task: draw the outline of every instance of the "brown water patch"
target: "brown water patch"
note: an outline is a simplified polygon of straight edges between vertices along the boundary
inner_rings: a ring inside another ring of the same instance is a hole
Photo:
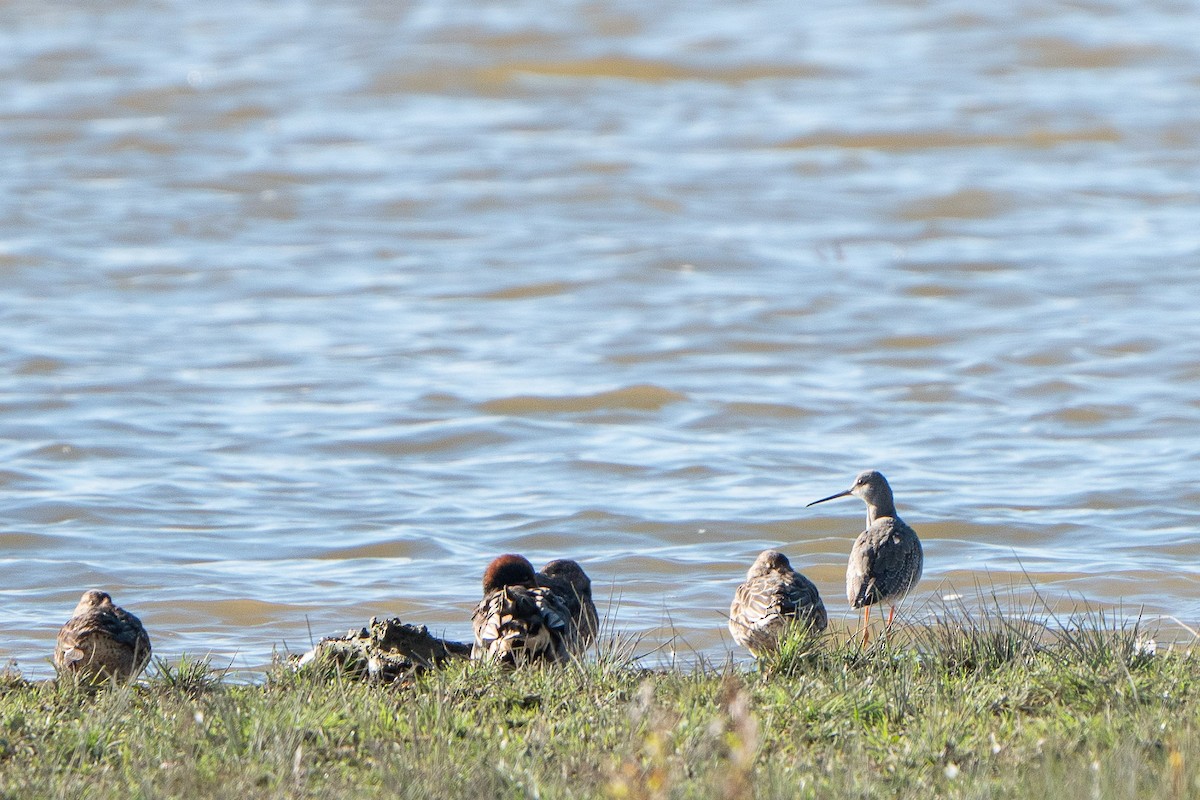
[[[536,75],[573,78],[605,78],[657,83],[669,81],[690,80],[725,83],[737,83],[766,79],[802,79],[823,77],[829,74],[829,70],[813,65],[746,64],[723,67],[710,67],[682,64],[664,60],[612,56],[589,59],[517,62],[490,68],[482,72],[485,80],[506,81],[521,73]]]
[[[379,203],[377,216],[382,219],[416,217],[429,207],[429,202],[419,198],[402,198]],[[389,250],[379,252],[380,258],[390,260],[402,257],[402,252]]]
[[[628,533],[643,535],[642,541],[648,540],[672,544],[684,544],[690,546],[727,542],[732,538],[739,538],[745,534],[746,526],[741,526],[721,521],[685,520],[666,522],[651,520],[627,520],[621,529]]]
[[[418,540],[403,540],[373,543],[329,550],[315,556],[316,560],[390,559],[435,559],[446,555],[448,551],[433,539],[423,538]]]
[[[1069,352],[1064,349],[1053,349],[1036,351],[1021,355],[1012,356],[1009,360],[1015,364],[1033,367],[1060,367],[1070,364],[1073,360]]]
[[[579,288],[579,284],[562,281],[551,281],[510,287],[481,294],[482,299],[497,300],[512,300],[525,299],[567,294]]]
[[[1083,45],[1061,37],[1043,37],[1029,40],[1022,45],[1025,55],[1023,62],[1028,66],[1044,69],[1109,69],[1145,63],[1161,57],[1169,51],[1156,47],[1123,45],[1091,46]]]
[[[1156,351],[1160,345],[1157,341],[1145,338],[1139,338],[1120,342],[1101,348],[1096,351],[1100,356],[1142,355]]]
[[[882,337],[876,340],[876,345],[881,348],[902,350],[938,348],[954,342],[950,337],[926,335],[898,335],[894,336]]]
[[[661,197],[643,197],[638,197],[638,202],[645,207],[669,215],[677,215],[683,212],[685,207],[682,202],[674,199]],[[597,194],[597,197],[607,196]]]
[[[479,409],[487,413],[500,414],[573,413],[613,409],[658,410],[667,405],[687,400],[685,395],[654,385],[642,384],[604,392],[579,396],[517,396],[492,400],[480,404]]]
[[[1165,124],[1159,132],[1161,145],[1174,150],[1180,150],[1191,147],[1195,147],[1200,140],[1200,132],[1194,124],[1188,123]],[[1168,193],[1147,199],[1150,204],[1156,204],[1168,199],[1173,202],[1194,202],[1194,193]],[[1192,82],[1200,86],[1200,77]]]
[[[42,479],[34,473],[8,469],[0,469],[0,487],[16,488],[22,486],[35,486],[44,483]]]
[[[974,189],[968,189],[949,194],[906,203],[904,208],[894,213],[895,218],[904,221],[920,221],[932,218],[978,219],[994,217],[1006,212],[1016,205],[1015,201],[1006,194]]]
[[[139,113],[148,113],[157,114],[168,110],[177,104],[183,98],[197,96],[197,91],[185,83],[167,88],[158,88],[130,91],[116,98],[114,103],[117,108]]]
[[[277,117],[276,112],[267,106],[255,103],[247,103],[216,115],[213,119],[215,129],[235,128],[243,126],[249,123],[257,123]]]
[[[922,402],[933,403],[946,402],[957,398],[959,394],[955,385],[948,383],[931,383],[927,384],[909,386],[903,395],[903,399],[910,402]]]
[[[19,362],[14,369],[15,374],[20,376],[39,375],[48,375],[57,373],[66,367],[66,362],[59,359],[46,357],[32,357]]]
[[[977,362],[960,367],[960,373],[965,376],[976,377],[990,376],[995,374],[1000,371],[996,365],[988,361],[977,361]]]
[[[702,480],[728,474],[706,465],[695,465],[674,469],[666,470],[661,473],[664,476],[673,479]]]
[[[78,461],[92,458],[107,459],[114,459],[126,457],[135,454],[131,450],[112,447],[81,447],[67,443],[54,443],[35,448],[23,453],[23,457],[61,461]],[[115,387],[88,387],[95,388],[95,393],[105,394],[118,391]]]
[[[139,266],[135,268],[111,270],[108,274],[108,279],[116,286],[121,289],[143,291],[176,291],[183,287],[201,285],[213,285],[226,282],[229,278],[219,273],[211,274],[207,271],[199,271],[187,268],[168,266]]]
[[[266,189],[283,189],[293,186],[307,186],[320,181],[328,176],[309,173],[286,172],[274,170],[258,170],[242,172],[230,175],[228,179],[218,184],[217,188],[235,192],[256,192]]]
[[[1187,535],[1173,542],[1155,544],[1155,553],[1158,557],[1175,556],[1182,562],[1195,561],[1200,552],[1200,544],[1193,535]],[[1200,491],[1186,494],[1180,498],[1181,503],[1193,508],[1200,503]]]
[[[864,363],[886,366],[893,369],[909,369],[914,370],[939,369],[945,366],[945,359],[933,357],[899,357],[895,355],[890,354],[883,356],[874,355],[866,359]]]
[[[451,393],[434,391],[423,394],[418,399],[419,404],[435,408],[444,409],[458,408],[466,405],[463,399],[457,395]],[[452,355],[448,351],[445,355]]]
[[[652,83],[688,81],[735,84],[768,79],[790,80],[818,78],[829,74],[829,70],[813,65],[748,64],[717,67],[682,64],[664,60],[613,56],[588,59],[511,61],[480,68],[470,68],[447,65],[435,70],[412,71],[400,64],[376,76],[365,90],[373,94],[475,90],[486,93],[508,88],[522,77],[535,76],[569,79],[608,79]]]
[[[620,527],[631,517],[598,509],[584,509],[562,520],[563,523],[573,527],[573,523],[580,522],[590,523],[603,522],[614,527]]]
[[[596,566],[596,562],[589,550],[587,538],[565,536],[561,530],[533,531],[510,535],[502,548],[497,548],[496,552],[505,551],[525,553],[535,562],[535,567],[542,566],[530,554],[535,552],[546,553],[545,561],[554,558],[573,558],[581,563],[594,581],[610,581],[616,579],[604,567]],[[645,538],[631,534],[623,530],[609,529],[602,533],[606,547],[622,543],[631,550],[645,546]]]
[[[935,274],[956,273],[990,273],[1007,272],[1016,269],[1018,265],[1010,262],[984,261],[913,261],[909,262],[902,262],[897,266],[906,271]]]
[[[1075,394],[1083,390],[1079,385],[1063,379],[1053,379],[1014,389],[1014,394],[1018,396],[1041,397]]]
[[[74,78],[72,71],[81,64],[97,62],[97,55],[95,51],[78,48],[65,47],[50,50],[25,59],[21,62],[20,77],[24,80],[42,83],[60,83]]]
[[[728,343],[729,348],[735,352],[756,353],[780,353],[795,350],[795,344],[788,342],[757,340],[739,340]]]
[[[1110,126],[1072,130],[1036,130],[1015,134],[974,134],[940,131],[838,133],[830,131],[814,133],[779,142],[776,147],[788,149],[821,148],[834,147],[852,149],[871,149],[896,152],[951,148],[1008,147],[1031,149],[1043,149],[1071,143],[1092,142],[1114,143],[1120,141],[1120,133]]]
[[[229,626],[257,626],[279,622],[293,615],[296,607],[290,604],[269,602],[251,599],[227,599],[208,601],[177,601],[169,603],[143,603],[133,610],[145,619],[152,616],[157,626],[186,626],[195,624],[197,615],[206,616],[221,624]],[[155,630],[150,630],[152,638]]]
[[[681,347],[677,348],[639,352],[624,353],[605,356],[605,360],[611,363],[622,365],[635,365],[663,361],[673,361],[699,355],[710,355],[710,351],[704,348],[692,347]]]
[[[37,258],[31,256],[26,254],[10,253],[0,253],[0,272],[7,273],[15,273],[19,270],[28,267],[37,267],[40,263]],[[0,115],[0,121],[3,121],[3,115]]]
[[[485,50],[503,51],[521,50],[543,52],[559,48],[569,41],[564,35],[538,30],[527,29],[501,33],[497,33],[472,27],[448,26],[436,34],[440,40],[453,45],[459,45],[464,42],[470,42],[473,48]]]
[[[56,537],[49,537],[44,535],[16,532],[0,532],[0,551],[10,553],[22,550],[36,550],[54,545]]]
[[[1090,404],[1065,408],[1051,413],[1035,416],[1039,420],[1051,420],[1073,425],[1096,425],[1122,419],[1128,419],[1136,413],[1136,409],[1127,405],[1110,404],[1106,405],[1098,404]]]
[[[571,461],[570,466],[575,469],[609,475],[619,475],[628,476],[652,474],[657,471],[651,467],[644,465],[613,463],[582,459]]]
[[[1137,507],[1139,502],[1139,494],[1131,489],[1126,491],[1100,491],[1088,492],[1072,496],[1070,500],[1070,507],[1079,509],[1100,510],[1124,510]]]
[[[845,592],[845,583],[846,563],[850,548],[848,543],[845,554],[836,559],[826,559],[821,563],[813,563],[812,559],[806,559],[803,555],[795,556],[788,554],[793,567],[818,585],[826,602],[832,606],[841,605]],[[750,562],[745,567],[749,568]]]
[[[939,284],[923,284],[925,285],[914,286],[906,288],[903,292],[906,296],[920,298],[952,298],[964,296],[967,292],[962,289]]]
[[[366,440],[336,442],[324,445],[320,448],[329,452],[344,454],[355,453],[398,455],[440,453],[503,445],[510,440],[506,437],[493,431],[474,430],[467,432],[457,432],[445,434],[407,437],[394,437]]]
[[[133,152],[161,156],[176,152],[178,148],[168,140],[157,137],[149,137],[131,134],[117,137],[109,141],[97,150],[102,153],[116,153]]]
[[[579,164],[577,168],[580,172],[598,175],[623,175],[629,173],[632,168],[632,164],[624,161],[618,162],[614,161],[608,162],[597,162],[587,162]]]
[[[725,414],[740,416],[763,418],[782,418],[793,419],[811,416],[813,412],[811,410],[785,404],[764,402],[740,401],[723,404],[722,408]]]

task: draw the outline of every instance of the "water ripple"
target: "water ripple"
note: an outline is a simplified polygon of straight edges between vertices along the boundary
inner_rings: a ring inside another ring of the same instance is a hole
[[[724,658],[729,595],[758,550],[782,546],[824,592],[835,626],[855,624],[842,599],[848,548],[864,522],[861,503],[803,508],[873,466],[891,478],[902,514],[926,539],[926,577],[905,613],[917,619],[952,602],[1069,609],[1081,604],[1196,621],[1200,311],[1197,39],[1174,7],[1121,0],[1097,8],[1021,3],[999,10],[907,2],[796,8],[787,3],[550,4],[153,4],[135,0],[103,9],[17,0],[0,35],[0,138],[8,155],[0,189],[22,201],[0,213],[0,359],[9,378],[0,389],[4,652],[34,676],[48,675],[54,633],[86,587],[106,588],[145,620],[163,657],[209,652],[238,668],[260,669],[276,651],[392,613],[465,640],[482,570],[494,554],[521,549],[537,562],[564,555],[584,562],[617,628],[643,635],[648,659]]]

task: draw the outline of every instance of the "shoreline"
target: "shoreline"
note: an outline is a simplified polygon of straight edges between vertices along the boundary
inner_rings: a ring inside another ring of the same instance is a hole
[[[633,661],[637,640],[607,641],[595,659],[554,668],[507,670],[463,660],[391,683],[354,680],[346,670],[273,668],[260,683],[233,683],[201,659],[159,663],[141,683],[91,693],[51,682],[0,681],[0,797],[46,797],[86,792],[89,797],[673,797],[1026,797],[1051,790],[1059,797],[1185,797],[1200,789],[1200,661],[1192,647],[1147,647],[1146,631],[1134,626],[1081,626],[1048,642],[1030,621],[975,617],[877,638],[865,650],[840,635],[788,638],[779,653],[753,668],[707,663],[688,670],[642,668]]]

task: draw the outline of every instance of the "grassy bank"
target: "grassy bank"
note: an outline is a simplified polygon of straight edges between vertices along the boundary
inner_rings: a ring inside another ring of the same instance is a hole
[[[90,694],[65,686],[9,680],[0,689],[0,797],[376,797],[928,797],[1183,797],[1200,795],[1200,660],[1185,649],[1150,654],[1142,632],[1094,620],[1056,636],[1034,623],[1015,623],[996,617],[901,631],[862,650],[851,640],[792,641],[784,654],[759,668],[701,666],[689,671],[639,670],[615,648],[594,663],[511,673],[463,662],[406,683],[374,686],[331,674],[295,674],[282,667],[257,684],[227,682],[197,663],[159,666],[142,685]]]

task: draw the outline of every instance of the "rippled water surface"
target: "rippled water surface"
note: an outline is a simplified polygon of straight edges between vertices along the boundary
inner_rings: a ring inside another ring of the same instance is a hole
[[[0,657],[16,659],[26,675],[47,675],[54,634],[85,587],[104,587],[148,624],[159,655],[206,652],[243,670],[379,615],[395,615],[465,639],[485,562],[504,551],[581,560],[618,629],[644,635],[649,659],[729,653],[724,615],[734,587],[759,549],[780,546],[819,584],[834,618],[853,624],[842,589],[846,557],[864,514],[856,499],[804,509],[872,466],[890,476],[901,512],[925,540],[926,571],[909,613],[935,611],[944,595],[995,586],[1018,602],[1079,603],[1200,623],[1200,310],[1200,45],[1193,2],[869,2],[799,6],[791,2],[215,3],[129,1],[103,4],[3,3],[0,33],[0,447]]]

